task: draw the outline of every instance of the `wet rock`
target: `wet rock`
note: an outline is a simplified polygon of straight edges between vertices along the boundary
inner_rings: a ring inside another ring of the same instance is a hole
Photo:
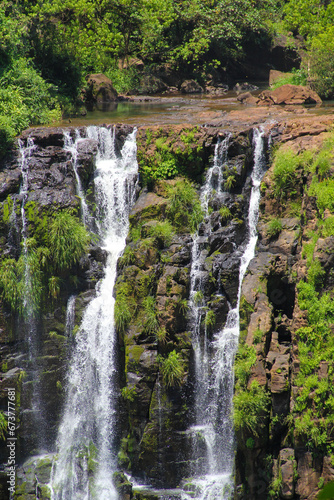
[[[305,87],[298,85],[284,85],[272,91],[268,90],[261,93],[258,97],[258,104],[263,105],[289,105],[312,104],[319,104],[322,102],[320,98],[317,93],[307,87]]]
[[[181,93],[185,94],[189,94],[200,93],[204,92],[203,87],[202,87],[194,80],[185,80],[181,85],[180,89]]]
[[[244,82],[240,84],[238,82],[233,88],[233,90],[238,93],[241,92],[249,92],[253,91],[258,90],[259,87],[253,84],[251,84],[247,82]]]
[[[112,84],[112,81],[102,73],[96,74],[91,74],[87,76],[87,87],[85,91],[85,100],[88,102],[98,102],[96,103],[105,102],[109,102],[116,101],[118,96],[117,93]]]
[[[318,486],[319,479],[321,475],[319,468],[319,465],[316,460],[312,458],[312,452],[306,452],[299,457],[298,458],[298,465],[297,469],[298,475],[298,479],[296,487],[296,493],[300,498],[302,500],[315,500],[319,491]]]
[[[279,464],[282,480],[280,495],[281,498],[286,500],[294,498],[294,482],[296,463],[294,459],[294,449],[290,448],[287,448],[280,450],[279,459]]]
[[[249,92],[245,92],[238,95],[237,100],[240,102],[244,104],[248,104],[253,105],[257,104],[258,100],[256,97]]]
[[[167,90],[169,88],[168,87],[164,81],[158,77],[153,75],[144,75],[140,80],[139,88],[137,89],[138,93],[145,95],[148,94],[156,94],[161,93]]]

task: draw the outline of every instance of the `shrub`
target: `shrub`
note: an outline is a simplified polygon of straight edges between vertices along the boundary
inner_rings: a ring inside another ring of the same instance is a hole
[[[269,222],[267,226],[267,235],[271,238],[275,238],[279,235],[283,228],[281,220],[277,218],[272,218]]]
[[[294,85],[307,85],[307,75],[303,69],[299,69],[293,68],[291,74],[285,75],[283,76],[272,84],[271,87],[273,90],[281,86],[289,84]]]
[[[67,211],[63,211],[55,214],[50,224],[48,240],[48,245],[50,248],[53,261],[56,269],[61,272],[69,269],[74,265],[78,263],[83,254],[87,252],[90,235],[79,220]]]
[[[173,186],[168,186],[167,190],[168,194],[168,204],[166,212],[168,218],[174,226],[180,229],[188,229],[192,232],[196,231],[204,216],[199,199],[198,195],[195,189],[189,181],[185,179],[178,179]]]
[[[0,411],[0,438],[1,440],[5,440],[6,438],[7,425],[7,421],[3,411]]]
[[[264,388],[259,385],[258,381],[254,380],[250,383],[250,387],[242,391],[236,392],[233,400],[234,404],[233,416],[235,428],[237,432],[250,432],[253,436],[258,436],[260,431],[263,427],[268,413],[269,397]]]
[[[334,216],[329,216],[331,217],[327,217],[323,222],[321,230],[321,235],[324,237],[334,236]]]
[[[329,209],[330,211],[334,211],[334,179],[325,179],[319,182],[316,176],[313,176],[312,182],[308,191],[309,196],[315,196],[317,204],[318,209],[321,215],[324,213],[325,209]]]
[[[208,311],[207,312],[204,320],[204,324],[207,329],[211,329],[215,326],[216,320],[215,314],[214,311],[210,310]]]
[[[232,214],[228,207],[224,206],[223,206],[219,209],[219,213],[223,221],[227,221],[232,218]]]
[[[163,248],[170,245],[173,237],[174,236],[174,232],[172,224],[168,221],[163,221],[158,223],[155,225],[150,227],[149,231],[149,235],[154,238],[155,242],[159,248]]]
[[[168,357],[161,360],[161,371],[164,384],[168,387],[179,386],[181,385],[183,380],[184,374],[184,370],[182,358],[180,354],[174,350],[169,353]]]
[[[309,68],[311,77],[313,81],[312,85],[322,98],[331,98],[334,94],[334,26],[329,26],[325,31],[312,38],[309,54]]]
[[[300,165],[300,159],[297,154],[290,149],[283,149],[281,148],[277,150],[274,159],[274,168],[273,172],[274,188],[274,193],[275,197],[282,198],[286,198],[294,192],[295,178],[295,174],[296,170]]]
[[[133,315],[132,301],[127,298],[124,294],[118,294],[116,298],[114,309],[114,318],[117,331],[123,333],[132,319]]]
[[[157,332],[159,328],[159,323],[157,317],[156,308],[155,297],[151,296],[148,296],[143,299],[143,307],[145,315],[145,320],[144,327],[146,332],[150,334]]]

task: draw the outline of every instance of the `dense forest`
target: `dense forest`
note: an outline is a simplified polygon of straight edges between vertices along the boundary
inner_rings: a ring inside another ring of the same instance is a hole
[[[129,0],[1,0],[0,19],[0,155],[4,153],[15,136],[30,125],[48,123],[59,119],[64,112],[74,112],[78,105],[87,74],[101,72],[106,74],[119,92],[134,91],[139,87],[141,74],[158,74],[162,69],[194,78],[202,84],[211,79],[224,83],[231,68],[247,57],[250,51],[267,49],[278,41],[298,53],[293,83],[310,82],[323,98],[331,98],[334,92],[334,58],[330,56],[334,51],[334,2],[326,0],[140,0],[136,2]],[[130,63],[139,59],[143,64],[139,67]]]

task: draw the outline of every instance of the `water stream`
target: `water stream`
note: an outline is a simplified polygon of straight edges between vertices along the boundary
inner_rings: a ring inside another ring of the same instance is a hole
[[[77,187],[77,194],[80,200],[82,221],[84,225],[90,227],[90,216],[88,208],[85,197],[85,194],[82,185],[77,166],[78,148],[78,144],[83,140],[80,135],[80,132],[77,128],[75,131],[75,139],[72,138],[70,131],[66,130],[64,132],[64,150],[70,152],[72,158],[71,163],[72,161],[73,170],[75,175]]]
[[[262,129],[255,129],[253,141],[254,155],[254,165],[251,177],[252,186],[248,212],[248,225],[247,238],[240,260],[239,283],[236,307],[230,308],[224,328],[214,336],[213,343],[208,341],[206,329],[203,336],[201,332],[201,323],[205,309],[202,280],[204,260],[200,245],[204,243],[208,236],[196,236],[193,240],[190,301],[192,313],[191,317],[195,358],[196,385],[195,394],[196,423],[190,430],[194,437],[193,442],[205,441],[205,457],[200,458],[196,449],[193,451],[197,461],[192,482],[196,490],[196,496],[202,500],[230,499],[233,489],[234,455],[235,448],[233,427],[231,416],[234,381],[233,365],[239,338],[239,310],[242,282],[248,266],[254,256],[257,237],[256,228],[259,214],[260,182],[265,172],[264,133]],[[217,145],[213,165],[208,172],[202,192],[202,206],[208,214],[208,199],[213,188],[213,179],[217,178],[215,189],[225,190],[221,174],[227,159],[228,135],[225,140]]]
[[[95,297],[89,304],[84,314],[80,329],[76,334],[75,343],[67,379],[67,394],[63,416],[58,435],[58,456],[53,468],[51,482],[52,500],[109,500],[116,499],[117,495],[112,480],[112,474],[116,469],[115,444],[116,410],[117,395],[115,384],[116,373],[115,360],[116,338],[113,317],[114,306],[113,289],[116,277],[116,267],[118,259],[125,246],[125,240],[128,230],[128,215],[134,200],[137,169],[135,131],[127,137],[119,157],[115,152],[113,131],[106,128],[88,127],[87,136],[98,141],[99,147],[96,160],[95,187],[98,232],[108,256],[104,279],[98,284]]]
[[[31,405],[31,410],[33,426],[36,431],[35,445],[41,450],[46,447],[47,435],[47,425],[44,414],[41,393],[41,385],[40,368],[37,361],[39,353],[38,322],[37,318],[38,308],[38,294],[37,290],[39,287],[38,279],[36,275],[36,261],[37,257],[34,252],[29,247],[29,239],[28,222],[26,214],[26,204],[28,199],[29,189],[29,161],[32,154],[36,147],[32,139],[28,138],[26,146],[20,139],[19,145],[22,180],[19,193],[21,200],[21,217],[22,227],[21,232],[23,267],[23,286],[22,295],[23,299],[22,310],[22,321],[27,343],[28,365],[27,373],[28,377],[27,381],[31,382],[32,386]]]

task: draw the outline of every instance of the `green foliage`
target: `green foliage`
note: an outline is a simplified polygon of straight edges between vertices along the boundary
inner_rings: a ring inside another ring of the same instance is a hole
[[[156,339],[158,343],[162,344],[166,344],[168,339],[168,337],[166,329],[163,327],[164,328],[159,328],[155,333]]]
[[[133,91],[137,89],[139,85],[139,75],[137,70],[133,67],[125,69],[121,69],[114,67],[116,68],[109,69],[105,72],[106,76],[111,79],[112,83],[114,87],[118,93],[125,93],[129,91]]]
[[[311,77],[313,81],[312,85],[322,98],[332,98],[334,95],[334,65],[333,61],[334,53],[334,26],[328,26],[326,30],[322,33],[317,34],[312,40],[309,53],[309,68]],[[332,21],[334,21],[334,7],[332,4]]]
[[[291,73],[291,74],[284,76],[281,78],[275,81],[271,86],[273,90],[287,84],[296,85],[301,85],[305,86],[307,83],[307,75],[303,69],[298,69],[294,68]]]
[[[200,223],[203,219],[203,213],[199,199],[196,191],[190,182],[185,179],[180,179],[175,182],[175,184],[167,187],[168,195],[168,204],[166,212],[168,218],[171,222],[174,225],[179,229],[188,229],[192,232],[196,231]]]
[[[295,179],[296,171],[300,166],[301,162],[299,156],[290,149],[283,149],[281,148],[277,150],[274,159],[274,168],[273,172],[274,190],[274,196],[278,198],[285,199],[294,191]]]
[[[319,181],[315,175],[308,191],[309,196],[315,196],[316,198],[318,210],[321,215],[324,213],[325,209],[329,209],[330,211],[334,211],[334,179],[330,178],[331,179],[326,179]]]
[[[3,411],[0,411],[0,438],[1,440],[5,440],[6,439],[7,425],[7,421]]]
[[[148,296],[144,298],[143,302],[143,306],[145,317],[144,327],[145,331],[149,334],[152,334],[157,332],[159,328],[159,323],[157,317],[156,306],[156,302],[155,297],[151,296]]]
[[[232,218],[232,214],[230,210],[226,206],[222,206],[219,210],[219,213],[223,221],[227,221]]]
[[[180,386],[182,383],[184,375],[184,371],[183,362],[181,355],[174,350],[169,353],[168,357],[161,359],[161,365],[160,367],[164,384],[168,387]]]
[[[242,391],[236,392],[233,400],[234,406],[234,411],[233,415],[235,428],[237,432],[249,432],[254,436],[258,436],[261,429],[264,425],[268,413],[269,397],[264,388],[260,386],[257,380],[253,380],[248,388]]]
[[[267,235],[271,238],[275,238],[279,235],[283,228],[281,220],[277,218],[272,218],[269,222],[267,226]]]
[[[149,234],[154,240],[156,245],[160,248],[164,248],[170,245],[173,237],[174,236],[174,232],[172,224],[168,221],[163,221],[151,226],[149,230]]]
[[[233,175],[229,175],[226,179],[224,185],[227,191],[230,191],[234,186],[236,182],[235,176]]]
[[[206,313],[204,321],[204,324],[207,329],[211,329],[215,326],[216,320],[216,319],[214,311],[210,310],[209,309]]]
[[[323,222],[321,229],[321,235],[325,238],[330,236],[334,236],[334,216],[329,216],[331,217],[327,217]]]
[[[198,306],[201,304],[204,298],[203,292],[199,291],[196,291],[198,292],[195,292],[193,299],[195,305]]]
[[[246,387],[251,373],[251,368],[255,365],[256,361],[256,353],[254,347],[241,342],[239,345],[238,351],[236,355],[234,370],[235,372],[236,389],[242,389]]]
[[[328,482],[323,488],[318,495],[318,500],[332,500],[334,497],[334,482]]]
[[[29,61],[21,57],[12,63],[0,79],[0,155],[5,153],[12,144],[14,137],[30,125],[45,124],[60,119],[61,115],[59,103],[55,95],[56,88],[44,80]]]
[[[49,230],[49,245],[52,250],[53,260],[56,269],[60,272],[66,271],[79,262],[80,258],[87,252],[90,235],[78,219],[66,211],[55,213],[51,222]]]
[[[133,318],[134,314],[136,310],[136,303],[131,293],[130,286],[126,283],[121,283],[116,285],[116,297],[114,309],[114,317],[116,328],[120,333],[124,333],[127,327]]]
[[[254,344],[256,344],[261,343],[264,335],[264,333],[261,329],[257,328],[254,333],[253,340]]]

